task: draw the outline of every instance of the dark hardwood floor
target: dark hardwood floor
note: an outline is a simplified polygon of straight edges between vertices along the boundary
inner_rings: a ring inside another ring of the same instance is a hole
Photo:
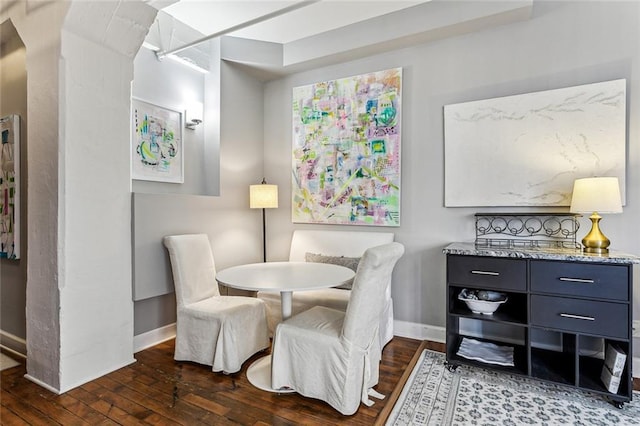
[[[84,425],[180,425],[326,425],[330,424],[359,425],[372,425],[386,406],[385,419],[393,404],[392,393],[408,368],[421,343],[417,340],[395,337],[384,349],[380,372],[380,382],[376,389],[388,397],[370,407],[362,405],[354,416],[343,416],[324,402],[303,397],[296,394],[275,394],[256,389],[246,379],[246,368],[259,354],[246,362],[241,372],[230,375],[214,373],[206,366],[173,360],[174,339],[135,354],[137,362],[61,395],[54,394],[24,378],[26,371],[25,364],[1,372],[1,401],[0,424],[5,425]],[[429,346],[435,350],[443,350],[443,345],[434,343]]]
[[[380,382],[376,389],[388,397],[370,407],[362,405],[354,416],[343,416],[324,402],[302,397],[296,394],[273,394],[256,389],[246,380],[246,368],[255,359],[264,354],[257,354],[245,364],[241,372],[231,375],[213,373],[207,366],[173,361],[174,339],[135,354],[137,362],[61,395],[50,392],[23,377],[26,372],[25,364],[1,372],[0,425],[249,425],[383,425],[423,348],[444,351],[444,344],[396,337],[384,349],[380,372]],[[634,379],[634,389],[640,389],[640,379]]]

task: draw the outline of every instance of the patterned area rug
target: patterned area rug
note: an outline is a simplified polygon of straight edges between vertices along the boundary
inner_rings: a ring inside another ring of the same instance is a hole
[[[518,425],[640,425],[640,392],[634,392],[632,402],[624,404],[622,409],[616,408],[601,396],[518,376],[465,366],[460,366],[452,373],[444,367],[445,354],[425,350],[408,380],[387,421],[386,425]]]

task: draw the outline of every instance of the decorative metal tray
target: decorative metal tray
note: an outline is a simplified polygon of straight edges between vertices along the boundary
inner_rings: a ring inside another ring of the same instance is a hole
[[[578,219],[582,215],[571,213],[475,213],[475,228],[476,232],[475,245],[479,247],[524,248],[579,248],[580,244],[576,240],[576,235],[580,225]]]

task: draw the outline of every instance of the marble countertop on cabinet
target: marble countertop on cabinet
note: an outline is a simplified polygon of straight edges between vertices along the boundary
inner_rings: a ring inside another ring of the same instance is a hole
[[[444,254],[498,257],[523,258],[533,259],[575,261],[620,264],[640,264],[640,257],[635,255],[619,252],[612,250],[607,254],[603,255],[584,253],[581,249],[561,248],[512,248],[490,247],[478,247],[472,242],[456,242],[450,244],[443,249]]]

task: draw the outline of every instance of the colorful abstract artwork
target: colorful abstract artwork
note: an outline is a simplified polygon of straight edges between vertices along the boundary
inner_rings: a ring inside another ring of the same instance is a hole
[[[17,114],[0,118],[0,133],[1,137],[0,158],[0,258],[20,259],[20,140],[20,118]]]
[[[292,216],[293,222],[355,225],[400,226],[401,128],[401,90],[402,68],[386,70],[293,88],[293,119]]]
[[[183,183],[183,153],[182,130],[182,113],[177,111],[157,106],[137,99],[132,99],[132,178],[139,180],[159,181],[173,183]]]

